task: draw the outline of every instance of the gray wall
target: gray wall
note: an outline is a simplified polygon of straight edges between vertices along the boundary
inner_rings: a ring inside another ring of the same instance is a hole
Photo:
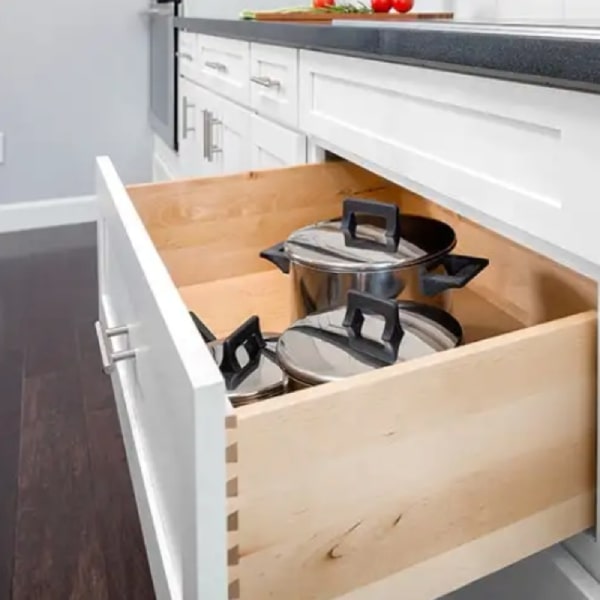
[[[148,121],[148,29],[146,19],[139,14],[150,0],[54,0],[48,1],[0,0],[0,132],[5,132],[5,163],[0,166],[0,203],[6,203],[92,193],[94,185],[94,159],[96,155],[107,154],[113,159],[119,172],[127,182],[148,181],[151,176],[151,137]]]

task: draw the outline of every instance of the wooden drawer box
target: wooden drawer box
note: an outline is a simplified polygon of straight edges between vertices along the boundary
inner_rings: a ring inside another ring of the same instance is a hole
[[[230,176],[124,188],[108,159],[98,160],[100,299],[102,329],[127,326],[102,339],[107,364],[111,353],[134,349],[136,357],[114,363],[112,377],[151,568],[159,598],[229,598],[301,600],[341,597],[354,600],[433,599],[593,525],[594,518],[596,370],[596,284],[349,163],[339,162]],[[454,350],[234,410],[227,401],[222,378],[187,313],[191,308],[219,334],[226,334],[250,314],[259,314],[265,330],[281,330],[289,324],[289,281],[258,258],[258,252],[304,224],[339,215],[341,201],[348,196],[370,197],[398,203],[403,211],[430,214],[450,221],[457,230],[460,251],[487,254],[492,264],[472,286],[456,295],[456,314],[465,327],[467,344]]]

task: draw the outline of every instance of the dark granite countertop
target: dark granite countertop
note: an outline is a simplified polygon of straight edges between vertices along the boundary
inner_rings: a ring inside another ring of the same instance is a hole
[[[574,90],[600,93],[600,29],[594,29],[589,26],[568,28],[553,24],[540,28],[520,27],[508,24],[492,24],[484,27],[466,23],[436,23],[395,26],[377,26],[359,27],[355,22],[351,25],[317,25],[192,18],[176,18],[176,27],[193,32],[282,46],[313,50],[382,61],[398,63]]]

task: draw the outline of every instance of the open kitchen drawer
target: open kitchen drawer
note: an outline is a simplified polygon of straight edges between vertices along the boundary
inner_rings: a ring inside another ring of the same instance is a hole
[[[596,287],[593,282],[348,163],[340,162],[231,176],[124,188],[108,158],[98,160],[101,339],[105,365],[111,373],[157,597],[218,600],[228,598],[304,600],[340,597],[356,600],[433,599],[593,525],[594,518],[596,374]],[[455,314],[465,327],[467,344],[457,349],[237,409],[230,408],[221,376],[187,312],[194,309],[218,334],[227,334],[251,314],[259,313],[264,330],[280,330],[290,323],[290,292],[286,278],[257,256],[260,250],[280,240],[299,226],[340,214],[341,201],[349,195],[397,202],[403,211],[426,213],[451,222],[457,233],[460,251],[490,257],[491,265],[468,289],[455,294]]]

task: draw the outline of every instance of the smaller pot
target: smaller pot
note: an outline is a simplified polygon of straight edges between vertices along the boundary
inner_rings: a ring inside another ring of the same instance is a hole
[[[462,343],[463,332],[460,323],[444,310],[417,302],[387,300],[351,289],[347,296],[347,306],[310,315],[298,321],[282,334],[277,345],[277,360],[289,377],[288,389],[294,390],[341,379],[383,367],[421,357],[452,348]]]
[[[283,394],[286,389],[286,375],[278,365],[276,358],[276,347],[279,334],[261,332],[259,317],[254,315],[248,319],[230,335],[223,339],[218,340],[210,330],[194,313],[190,312],[192,318],[209,349],[224,378],[229,398],[234,408]]]

